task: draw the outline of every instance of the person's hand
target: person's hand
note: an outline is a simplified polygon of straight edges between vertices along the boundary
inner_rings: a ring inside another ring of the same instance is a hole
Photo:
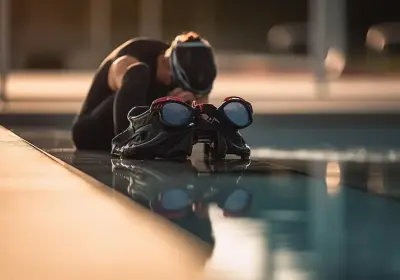
[[[184,91],[184,90],[180,88],[177,88],[173,90],[169,93],[169,96],[172,96],[180,98],[185,102],[189,104],[190,104],[196,99],[194,94],[188,91]]]
[[[196,98],[196,103],[201,104],[209,103],[209,97],[207,96],[203,97]]]

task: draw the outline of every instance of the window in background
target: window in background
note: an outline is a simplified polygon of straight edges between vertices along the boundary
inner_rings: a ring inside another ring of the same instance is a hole
[[[400,72],[400,2],[391,0],[372,0],[368,1],[356,0],[347,0],[346,4],[347,12],[347,36],[349,47],[349,53],[350,63],[349,70],[357,72],[364,72],[366,71],[374,73],[379,72]]]
[[[273,67],[285,67],[302,69],[307,67],[307,62],[304,56],[307,42],[308,0],[252,0],[240,1],[218,0],[191,1],[179,0],[169,0],[163,2],[162,13],[163,40],[172,40],[178,34],[184,31],[193,30],[200,33],[209,40],[216,50],[219,70],[233,72],[263,74]],[[278,25],[295,26],[293,34],[297,45],[283,48],[272,48],[268,38],[269,31]],[[280,53],[286,55],[300,52],[302,59],[271,60],[265,54]]]
[[[184,0],[170,0],[162,2],[162,28],[163,40],[170,41],[174,39],[176,35],[186,31],[196,31],[209,40],[213,42],[215,41],[215,23],[216,19],[215,15],[215,11],[217,0],[190,1]]]
[[[189,2],[184,0],[168,0],[163,3],[163,39],[168,40],[173,39],[175,35],[183,31],[194,30],[199,32],[211,41],[216,48],[220,51],[247,53],[264,53],[268,52],[267,34],[272,27],[278,24],[302,23],[306,28],[308,6],[307,8],[307,0],[249,0],[243,1],[215,0],[193,1]]]
[[[111,46],[113,48],[134,37],[137,37],[139,34],[139,6],[140,0],[128,0],[130,1],[122,0],[110,0],[112,5],[111,28],[112,31]]]
[[[217,11],[216,15],[217,21],[216,25],[218,37],[218,44],[220,48],[229,51],[241,52],[264,53],[269,52],[269,48],[267,40],[269,30],[276,25],[280,24],[307,23],[307,0],[248,0],[244,2],[239,1],[217,0]]]
[[[14,69],[56,69],[69,68],[68,62],[70,53],[86,47],[88,43],[87,38],[88,27],[87,22],[87,15],[89,7],[89,1],[76,1],[60,0],[56,1],[38,0],[33,1],[25,0],[13,0],[11,3],[11,67]]]
[[[266,47],[265,42],[265,37],[268,20],[266,11],[267,11],[267,1],[258,0],[236,1],[220,0],[216,2],[217,17],[216,26],[218,37],[216,42],[219,48],[225,51],[246,52],[265,51]]]

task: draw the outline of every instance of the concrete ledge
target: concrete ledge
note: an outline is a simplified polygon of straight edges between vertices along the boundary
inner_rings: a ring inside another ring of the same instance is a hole
[[[1,251],[0,256],[0,279],[7,279],[136,279],[196,279],[202,271],[206,256],[205,246],[158,218],[143,210],[121,195],[108,188],[78,176],[31,146],[23,140],[0,126],[0,151],[3,164],[0,170],[0,227],[2,231],[0,242]]]

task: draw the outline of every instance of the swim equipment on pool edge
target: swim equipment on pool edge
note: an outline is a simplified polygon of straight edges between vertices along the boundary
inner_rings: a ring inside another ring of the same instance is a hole
[[[251,125],[253,121],[253,110],[250,103],[239,97],[227,97],[219,108],[211,104],[198,104],[194,101],[191,106],[185,103],[182,99],[175,97],[164,97],[154,101],[150,106],[143,106],[135,107],[128,113],[129,127],[123,132],[112,139],[112,154],[123,158],[146,159],[160,158],[165,159],[185,159],[192,154],[193,145],[197,143],[205,143],[205,156],[215,159],[222,159],[228,154],[233,154],[239,156],[243,159],[248,159],[252,151],[238,131]]]

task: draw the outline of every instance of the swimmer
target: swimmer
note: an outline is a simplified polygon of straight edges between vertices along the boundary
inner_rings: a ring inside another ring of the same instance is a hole
[[[208,102],[208,98],[217,75],[217,71],[212,48],[208,41],[195,32],[187,32],[177,36],[171,44],[158,40],[145,38],[135,38],[124,43],[109,54],[97,70],[82,108],[72,126],[72,137],[77,150],[97,150],[110,151],[112,138],[127,129],[129,122],[127,118],[128,113],[134,106],[150,106],[155,99],[166,96],[174,96],[182,98],[186,102],[190,103],[195,100],[200,103]]]

